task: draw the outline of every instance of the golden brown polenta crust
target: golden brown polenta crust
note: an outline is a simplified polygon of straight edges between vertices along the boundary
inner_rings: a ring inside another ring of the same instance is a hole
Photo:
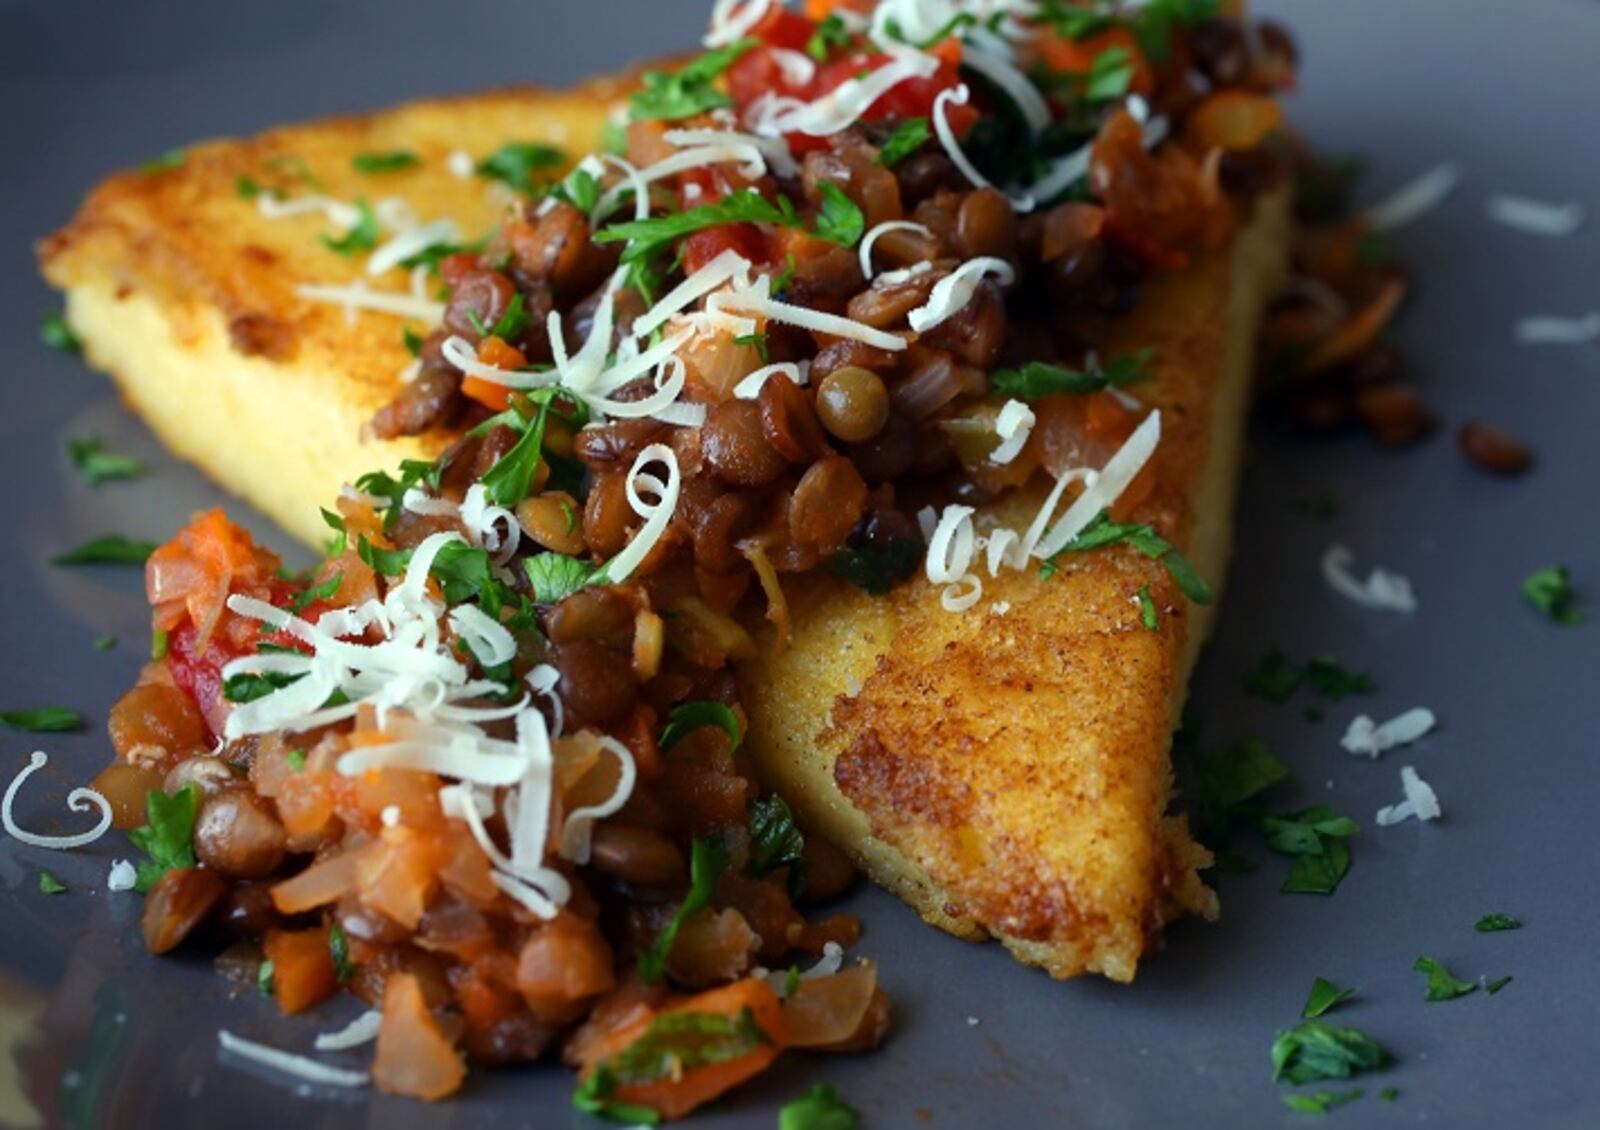
[[[1170,737],[1211,611],[1188,603],[1160,564],[1122,547],[1074,557],[1048,582],[1027,570],[985,580],[984,600],[966,614],[945,613],[936,588],[920,577],[880,598],[830,579],[812,579],[795,593],[793,644],[783,651],[769,637],[742,677],[756,758],[809,824],[849,848],[876,880],[901,894],[930,922],[965,937],[998,936],[1018,957],[1062,977],[1090,971],[1127,981],[1167,920],[1187,912],[1215,916],[1216,899],[1195,874],[1210,858],[1189,836],[1183,819],[1164,815],[1171,792]],[[1115,349],[1155,348],[1154,381],[1139,387],[1139,397],[1163,410],[1158,486],[1136,518],[1156,524],[1215,586],[1224,575],[1254,325],[1267,292],[1282,271],[1286,226],[1283,200],[1271,200],[1233,246],[1150,284],[1138,310],[1119,331]],[[989,510],[996,522],[1022,528],[1046,493],[1042,482]],[[1156,632],[1142,624],[1137,594],[1147,584],[1161,612]]]

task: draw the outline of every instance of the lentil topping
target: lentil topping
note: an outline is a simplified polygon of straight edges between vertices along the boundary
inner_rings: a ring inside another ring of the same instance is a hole
[[[783,800],[763,790],[741,750],[745,721],[729,666],[752,653],[749,615],[786,623],[784,577],[826,569],[876,592],[923,568],[956,613],[982,590],[972,508],[1043,474],[1059,484],[1032,530],[987,541],[988,569],[1032,567],[1074,540],[1127,532],[1111,521],[1150,491],[1161,421],[1136,399],[1146,358],[1101,356],[1108,327],[1139,303],[1141,281],[1222,243],[1293,165],[1274,95],[1294,83],[1295,49],[1281,28],[1244,23],[1223,3],[809,2],[805,13],[750,0],[717,4],[703,56],[645,79],[614,146],[523,199],[481,249],[436,256],[444,317],[418,347],[415,378],[370,424],[383,437],[453,425],[461,436],[438,460],[365,475],[326,514],[334,543],[310,573],[293,577],[218,511],[201,515],[148,561],[147,584],[161,651],[111,716],[116,761],[96,781],[122,828],[144,822],[144,934],[152,953],[216,939],[260,967],[260,985],[290,1014],[349,990],[379,1014],[372,1080],[384,1091],[434,1100],[457,1090],[469,1064],[560,1058],[579,1070],[578,1108],[640,1123],[681,1116],[765,1069],[785,1047],[847,1053],[876,1047],[890,1029],[890,1007],[870,963],[840,964],[861,925],[826,908],[854,876],[839,850],[797,828]],[[1306,370],[1372,360],[1331,333]]]

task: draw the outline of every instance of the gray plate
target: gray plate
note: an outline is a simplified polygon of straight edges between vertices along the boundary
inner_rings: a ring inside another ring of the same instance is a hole
[[[1541,466],[1524,481],[1492,481],[1466,467],[1447,434],[1410,454],[1376,454],[1361,440],[1306,446],[1255,436],[1227,609],[1195,691],[1213,739],[1259,734],[1284,751],[1300,783],[1278,794],[1284,808],[1324,800],[1361,821],[1352,874],[1332,899],[1277,893],[1286,862],[1251,845],[1262,871],[1225,881],[1223,922],[1178,926],[1132,988],[1090,980],[1064,984],[927,929],[893,899],[869,890],[852,899],[898,1009],[897,1034],[880,1055],[820,1062],[797,1057],[695,1124],[771,1127],[777,1103],[826,1077],[879,1126],[1246,1126],[1290,1124],[1267,1060],[1274,1031],[1293,1023],[1314,975],[1361,989],[1336,1017],[1386,1042],[1400,1062],[1334,1117],[1349,1125],[1600,1126],[1591,1070],[1599,1051],[1590,815],[1600,788],[1592,699],[1600,666],[1600,624],[1557,630],[1520,603],[1516,586],[1532,567],[1563,560],[1600,603],[1600,547],[1592,491],[1600,479],[1600,363],[1593,348],[1517,347],[1510,326],[1528,312],[1577,313],[1599,306],[1600,221],[1568,241],[1537,240],[1487,224],[1481,200],[1492,189],[1600,205],[1600,157],[1590,119],[1600,100],[1600,9],[1572,0],[1279,3],[1308,55],[1299,119],[1328,150],[1366,152],[1376,193],[1445,158],[1463,162],[1468,180],[1456,197],[1396,240],[1422,284],[1396,336],[1450,424],[1481,414],[1536,441]],[[51,554],[108,529],[160,539],[195,509],[223,501],[196,473],[168,459],[98,377],[36,345],[35,319],[55,302],[34,276],[29,249],[101,174],[194,138],[529,78],[555,83],[690,43],[703,3],[592,3],[323,3],[119,5],[12,1],[0,7],[0,257],[0,367],[16,400],[0,419],[6,546],[0,580],[7,649],[4,708],[69,703],[94,718],[90,732],[42,740],[0,734],[5,778],[40,744],[57,757],[17,804],[26,826],[63,828],[62,796],[107,760],[103,714],[136,673],[148,631],[137,571],[53,569]],[[461,1098],[434,1108],[369,1094],[299,1093],[292,1085],[218,1061],[217,1027],[299,1049],[345,1014],[286,1020],[253,994],[234,1001],[203,960],[147,958],[137,937],[137,898],[103,892],[108,862],[128,850],[117,836],[71,856],[0,843],[0,1123],[27,1124],[20,1094],[50,1123],[74,1126],[314,1126],[571,1125],[569,1076],[553,1067],[476,1074]],[[1332,707],[1322,724],[1241,694],[1241,674],[1273,643],[1301,656],[1328,652],[1377,676],[1378,694]],[[1361,611],[1330,594],[1318,576],[1317,558],[1332,539],[1415,580],[1423,609],[1410,618]],[[1356,711],[1386,716],[1423,703],[1443,719],[1438,733],[1375,764],[1344,755],[1336,739]],[[98,433],[154,467],[144,481],[89,490],[65,466],[65,437]],[[1416,764],[1442,796],[1444,821],[1377,830],[1374,809],[1397,798],[1399,764]],[[1426,1005],[1412,960],[1433,953],[1463,976],[1515,974],[1504,993]],[[1331,523],[1296,517],[1294,500],[1331,488],[1346,504]],[[1521,933],[1475,935],[1474,919],[1502,909],[1523,916]],[[35,887],[44,866],[73,890],[47,899]],[[285,540],[237,506],[235,512],[281,549]],[[90,645],[105,630],[124,642],[105,654]]]

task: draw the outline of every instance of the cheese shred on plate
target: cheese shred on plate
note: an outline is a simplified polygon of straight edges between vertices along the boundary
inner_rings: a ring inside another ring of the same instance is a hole
[[[1436,724],[1435,714],[1425,707],[1416,707],[1382,723],[1377,723],[1368,715],[1360,715],[1353,719],[1341,740],[1341,746],[1350,754],[1367,756],[1374,759],[1390,749],[1415,742],[1431,731]]]
[[[224,1029],[218,1031],[218,1039],[221,1050],[247,1061],[271,1068],[310,1084],[350,1088],[363,1087],[369,1085],[370,1077],[367,1072],[335,1067],[304,1056],[242,1038]]]
[[[13,810],[16,797],[25,781],[48,763],[48,755],[41,751],[33,751],[27,766],[20,770],[8,785],[0,801],[0,824],[10,837],[30,846],[59,850],[67,850],[93,843],[104,835],[112,825],[113,817],[111,805],[103,795],[87,787],[74,788],[67,796],[67,808],[76,814],[98,808],[100,819],[96,826],[88,831],[74,835],[54,836],[26,831],[15,822]]]
[[[1379,827],[1393,826],[1413,817],[1422,823],[1439,819],[1443,814],[1434,789],[1419,776],[1413,766],[1405,766],[1400,771],[1404,799],[1397,804],[1384,806],[1376,812],[1375,821]]]
[[[1408,614],[1417,612],[1418,603],[1408,578],[1376,567],[1366,579],[1358,578],[1352,571],[1354,555],[1346,546],[1336,544],[1329,547],[1322,558],[1322,570],[1326,581],[1333,590],[1355,603],[1370,609]]]

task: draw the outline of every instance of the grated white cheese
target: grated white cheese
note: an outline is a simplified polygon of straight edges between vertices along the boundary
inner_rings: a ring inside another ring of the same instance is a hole
[[[751,262],[729,247],[683,280],[633,323],[633,334],[638,337],[648,336],[675,314],[685,309],[711,292],[737,278],[747,278],[751,269]]]
[[[470,179],[476,171],[476,163],[469,152],[458,149],[453,151],[447,156],[446,163],[447,170],[458,179]]]
[[[625,482],[627,500],[637,516],[645,519],[644,525],[626,547],[604,565],[604,574],[609,584],[621,583],[636,569],[663,535],[675,512],[681,488],[681,476],[676,456],[671,446],[658,443],[647,446],[639,453],[631,467]],[[657,463],[663,464],[668,471],[665,481],[646,472],[645,468]],[[639,495],[642,488],[654,495],[654,502],[647,501]]]
[[[968,261],[935,283],[925,304],[910,311],[907,316],[908,323],[917,333],[925,333],[961,311],[970,302],[983,278],[987,276],[994,276],[1002,286],[1010,286],[1016,279],[1015,271],[1006,260],[992,257],[980,257]]]
[[[1515,333],[1518,341],[1525,344],[1586,344],[1600,339],[1600,311],[1594,311],[1578,317],[1533,316],[1525,318],[1517,323]]]
[[[771,277],[763,274],[749,284],[735,283],[728,291],[715,293],[708,298],[706,308],[709,313],[762,315],[769,319],[827,335],[858,340],[882,349],[897,352],[908,348],[905,339],[845,317],[783,302],[770,298]],[[747,322],[736,336],[753,332],[754,324]]]
[[[1586,212],[1582,204],[1572,201],[1557,204],[1509,194],[1493,194],[1486,200],[1486,211],[1490,218],[1503,225],[1526,234],[1550,237],[1565,237],[1574,234],[1584,223]]]
[[[490,365],[479,360],[476,349],[464,338],[458,335],[452,335],[445,340],[439,349],[443,358],[462,372],[478,379],[514,389],[524,390],[555,384],[560,374],[552,371],[540,372],[523,372]]]
[[[707,49],[727,46],[748,35],[767,15],[774,0],[716,0],[711,14],[710,29],[701,42]]]
[[[1393,231],[1411,223],[1443,202],[1456,188],[1462,180],[1462,169],[1454,163],[1443,163],[1429,170],[1379,202],[1366,209],[1365,217],[1371,230],[1382,232]]]
[[[890,60],[864,76],[852,77],[815,101],[782,106],[777,112],[763,115],[757,131],[772,137],[794,132],[812,136],[827,136],[840,132],[853,124],[880,98],[902,82],[915,78],[928,78],[937,71],[940,62],[930,55],[898,43],[880,44]]]
[[[18,772],[7,787],[0,801],[0,825],[9,836],[29,846],[58,850],[66,850],[84,846],[97,840],[110,829],[113,817],[110,803],[101,793],[86,787],[75,788],[67,795],[68,810],[77,813],[98,809],[101,818],[94,828],[87,832],[66,836],[50,836],[27,831],[17,824],[13,815],[13,807],[16,796],[25,781],[48,763],[48,755],[42,751],[33,751],[27,766]]]
[[[829,941],[824,943],[823,953],[810,968],[799,972],[798,976],[801,981],[813,980],[838,973],[843,966],[843,949],[838,942]],[[773,971],[759,974],[781,999],[786,997],[789,978],[788,971]]]
[[[346,1087],[362,1087],[369,1083],[370,1077],[367,1072],[334,1067],[306,1057],[239,1037],[226,1030],[218,1030],[219,1045],[223,1051],[255,1063],[272,1068],[312,1084]]]
[[[342,1051],[361,1046],[376,1040],[381,1026],[382,1013],[376,1009],[363,1012],[342,1029],[317,1035],[314,1041],[314,1048],[319,1051]]]
[[[1341,740],[1342,747],[1351,754],[1368,756],[1374,759],[1390,749],[1417,741],[1431,731],[1436,724],[1436,716],[1425,707],[1417,707],[1378,725],[1371,717],[1364,714],[1353,719]]]
[[[973,606],[982,596],[982,581],[970,570],[977,552],[977,538],[972,518],[974,508],[953,503],[947,506],[939,515],[930,537],[925,562],[925,574],[931,583],[942,586],[941,605],[948,612],[961,612]]]
[[[437,245],[460,242],[461,234],[458,225],[452,219],[441,219],[429,223],[407,228],[373,251],[367,262],[366,271],[369,276],[378,277],[407,260]],[[413,294],[415,294],[415,276],[413,276]]]
[[[445,303],[419,298],[411,294],[374,290],[362,279],[350,284],[301,284],[296,286],[294,294],[303,299],[342,305],[352,320],[356,311],[361,310],[390,314],[431,324],[440,322],[444,317]]]
[[[787,143],[782,139],[728,129],[703,129],[675,129],[666,131],[662,136],[668,144],[676,146],[712,146],[734,144],[747,145],[759,151],[769,169],[777,176],[788,177],[797,174],[799,170]]]
[[[804,86],[812,81],[816,73],[816,63],[804,53],[786,48],[772,47],[769,52],[771,59],[776,63],[783,74],[785,81],[794,86]]]
[[[131,863],[125,860],[118,859],[113,862],[109,871],[107,879],[107,887],[109,891],[119,892],[133,890],[137,882],[137,870]]]
[[[781,362],[764,366],[752,372],[735,385],[733,391],[733,397],[747,400],[756,399],[761,389],[769,379],[779,376],[785,377],[797,386],[803,386],[807,384],[810,362]]]
[[[1021,454],[1036,422],[1036,415],[1025,402],[1011,398],[1003,405],[996,419],[995,429],[1002,442],[988,457],[996,464],[1008,464]]]
[[[963,83],[941,91],[936,95],[930,116],[936,137],[952,162],[967,180],[976,187],[995,187],[983,176],[961,148],[947,117],[947,107],[951,104],[966,105],[970,98],[969,88]],[[1029,193],[1006,193],[1013,207],[1019,213],[1031,212],[1036,205],[1036,198]]]
[[[1036,538],[1031,528],[1028,540],[1036,541],[1031,554],[1041,558],[1054,557],[1103,510],[1108,508],[1118,499],[1156,450],[1161,437],[1161,413],[1153,410],[1101,469],[1046,536]],[[1047,522],[1059,495],[1059,483],[1034,523]]]
[[[864,279],[871,280],[874,276],[871,254],[875,242],[883,235],[893,231],[914,231],[926,238],[932,239],[932,232],[926,226],[916,222],[901,220],[880,222],[867,232],[859,245],[858,254],[861,271]]]
[[[1009,97],[1033,135],[1038,137],[1052,122],[1051,110],[1044,96],[1022,71],[999,54],[981,49],[972,49],[963,53],[961,63],[989,80]]]
[[[1431,786],[1418,775],[1414,767],[1404,766],[1400,772],[1404,799],[1397,804],[1384,806],[1377,811],[1375,819],[1378,826],[1385,827],[1396,825],[1414,816],[1421,824],[1442,817],[1442,810],[1435,792]]]
[[[1322,569],[1325,580],[1333,590],[1355,603],[1369,609],[1409,614],[1416,612],[1419,606],[1411,585],[1407,577],[1376,567],[1364,581],[1352,573],[1353,554],[1346,546],[1336,544],[1329,547],[1322,559]]]
[[[285,200],[271,192],[263,192],[256,197],[257,211],[263,218],[271,220],[288,218],[320,212],[332,223],[342,230],[348,230],[360,223],[361,213],[355,206],[323,195],[308,195]]]

